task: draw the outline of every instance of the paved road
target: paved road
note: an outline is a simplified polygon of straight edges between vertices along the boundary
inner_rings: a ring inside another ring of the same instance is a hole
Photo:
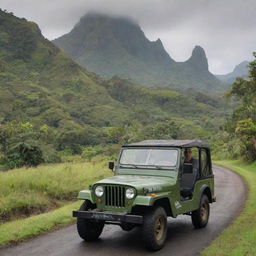
[[[210,220],[207,227],[199,230],[195,230],[192,225],[191,220],[189,216],[179,216],[175,219],[169,217],[168,224],[168,236],[166,244],[164,248],[153,255],[157,256],[168,255],[189,256],[198,255],[201,250],[208,245],[213,238],[222,230],[239,214],[246,196],[246,187],[240,177],[234,173],[222,167],[214,166],[215,181],[215,185],[217,200],[216,204],[212,204]],[[39,256],[43,255],[52,256],[96,256],[109,255],[113,256],[140,255],[151,255],[152,253],[145,250],[142,244],[141,234],[139,229],[135,229],[129,232],[122,231],[119,226],[106,225],[99,241],[91,243],[83,242],[78,236],[76,230],[76,226],[73,225],[51,233],[43,235],[39,237],[10,248],[0,249],[0,256],[10,256],[14,255],[21,256]]]

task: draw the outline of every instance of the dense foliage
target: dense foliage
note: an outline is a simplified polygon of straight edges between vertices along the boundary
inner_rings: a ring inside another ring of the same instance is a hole
[[[238,107],[234,110],[231,116],[226,123],[225,128],[226,133],[222,133],[221,137],[219,139],[219,146],[223,148],[219,152],[227,151],[229,156],[236,158],[241,157],[247,160],[252,161],[256,161],[256,59],[249,64],[249,78],[247,79],[237,78],[228,94],[229,97],[233,97],[240,103]],[[254,53],[254,57],[256,58],[256,53]],[[221,143],[221,139],[223,140]]]
[[[21,122],[13,121],[11,122],[7,122],[3,124],[0,124],[0,163],[8,168],[20,167],[25,165],[28,166],[35,166],[41,163],[46,162],[59,162],[60,158],[54,148],[54,132],[51,128],[46,125],[39,127],[34,127],[31,123],[27,122]]]

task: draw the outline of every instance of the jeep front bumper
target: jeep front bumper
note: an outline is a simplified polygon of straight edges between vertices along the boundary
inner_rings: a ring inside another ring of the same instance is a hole
[[[90,211],[73,211],[73,217],[88,219],[91,219],[101,221],[119,222],[124,223],[139,224],[143,224],[143,216],[137,215],[132,215],[125,213],[120,213],[102,212],[92,211],[94,210]]]

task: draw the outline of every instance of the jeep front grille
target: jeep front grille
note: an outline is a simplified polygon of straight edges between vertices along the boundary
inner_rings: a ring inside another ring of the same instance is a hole
[[[105,187],[105,204],[106,206],[119,207],[125,207],[125,187],[123,186],[116,186],[108,185],[103,187]]]

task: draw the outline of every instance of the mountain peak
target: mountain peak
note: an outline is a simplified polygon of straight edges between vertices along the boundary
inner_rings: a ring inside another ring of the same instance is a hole
[[[199,56],[203,58],[206,58],[206,55],[204,49],[200,46],[196,45],[193,50],[192,53],[192,57],[195,56]]]
[[[54,43],[65,51],[81,65],[85,67],[90,71],[97,73],[105,77],[110,77],[118,75],[124,78],[132,77],[136,83],[141,83],[148,84],[148,80],[142,81],[141,77],[151,76],[153,72],[154,75],[159,77],[159,74],[175,63],[165,50],[160,39],[151,42],[146,36],[138,24],[134,21],[125,17],[111,17],[104,14],[92,13],[88,13],[82,17],[77,25],[73,28],[71,32],[59,38],[54,40]]]
[[[161,40],[160,39],[159,37],[155,42],[156,44],[163,47],[163,44]]]
[[[188,62],[194,66],[202,70],[207,70],[208,72],[208,62],[205,51],[204,50],[202,47],[197,45],[198,46],[195,46],[192,52],[192,54],[188,61],[186,62]]]
[[[246,74],[248,73],[248,69],[249,61],[244,61],[240,63],[241,64],[236,65],[233,71],[233,72],[241,74],[241,75]]]

